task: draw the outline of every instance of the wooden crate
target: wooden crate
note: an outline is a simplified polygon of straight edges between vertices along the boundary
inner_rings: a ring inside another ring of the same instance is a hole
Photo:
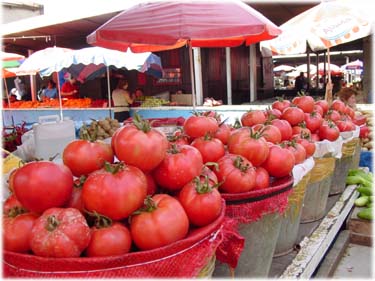
[[[353,243],[362,245],[367,246],[372,246],[373,244],[372,222],[368,220],[361,219],[357,217],[357,213],[363,208],[354,207],[348,219],[347,224],[347,228],[350,232],[350,242]]]

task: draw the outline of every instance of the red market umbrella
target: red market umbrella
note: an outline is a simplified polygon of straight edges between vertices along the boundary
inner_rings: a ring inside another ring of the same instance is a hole
[[[260,13],[241,1],[237,0],[216,1],[204,0],[194,1],[164,1],[144,3],[129,8],[105,23],[87,37],[87,42],[92,45],[125,51],[129,48],[134,52],[160,51],[173,49],[188,45],[189,49],[192,83],[193,104],[195,107],[195,89],[192,64],[192,47],[234,47],[244,44],[249,45],[260,41],[274,38],[281,33],[278,27]]]

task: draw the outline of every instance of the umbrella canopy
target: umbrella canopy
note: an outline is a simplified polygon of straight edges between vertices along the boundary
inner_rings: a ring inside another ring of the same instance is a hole
[[[324,74],[324,70],[330,69],[331,75],[338,75],[342,73],[342,71],[338,65],[333,64],[323,63],[323,62],[318,64],[318,70],[320,75],[322,75]]]
[[[300,65],[295,68],[297,70],[295,71],[302,72],[307,72],[308,65],[307,64],[303,64],[301,65]],[[318,68],[314,65],[310,65],[310,73],[314,72],[315,73],[317,69]]]
[[[276,72],[283,71],[287,72],[295,70],[295,67],[288,65],[281,65],[277,66],[273,68],[273,72]]]
[[[137,70],[137,71],[152,75],[158,78],[162,78],[162,67],[160,57],[150,52],[140,53],[134,53],[129,50],[126,52],[122,52],[105,48],[97,47],[90,47],[77,50],[73,50],[72,52],[68,52],[61,58],[60,63],[55,64],[50,67],[40,70],[40,76],[48,76],[56,71],[65,70],[69,72],[81,82],[92,79],[106,72],[107,67],[111,67],[119,69],[124,67],[128,70]]]
[[[105,23],[87,37],[88,44],[114,49],[125,50],[130,47],[134,52],[153,51],[158,51],[178,48],[188,44],[194,47],[231,47],[238,46],[244,43],[249,44],[271,39],[280,34],[280,30],[270,21],[261,14],[241,1],[237,0],[216,1],[204,0],[189,1],[184,0],[180,1],[164,1],[140,4],[132,7],[116,16]]]
[[[281,35],[275,39],[261,42],[260,46],[263,55],[282,55],[306,53],[308,43],[313,51],[323,50],[334,46],[362,38],[371,34],[374,21],[372,16],[366,7],[365,3],[359,4],[358,1],[348,0],[333,0],[329,1],[323,1],[319,4],[284,23],[280,28],[283,31]]]
[[[232,47],[239,46],[244,43],[248,45],[264,40],[272,39],[281,33],[280,29],[264,16],[239,0],[227,0],[221,1],[205,0],[183,1],[161,1],[140,4],[129,8],[105,23],[87,37],[87,42],[92,45],[121,50],[130,49],[135,52],[154,51],[160,51],[173,49],[188,45],[189,49],[190,72],[192,86],[193,106],[195,106],[195,86],[192,53],[192,47]]]
[[[341,67],[342,70],[354,70],[363,69],[363,62],[360,60],[355,60],[357,61],[350,62],[342,66]]]
[[[0,54],[2,62],[2,67],[4,68],[17,67],[22,63],[25,58],[23,55],[21,55],[14,53],[1,52]]]

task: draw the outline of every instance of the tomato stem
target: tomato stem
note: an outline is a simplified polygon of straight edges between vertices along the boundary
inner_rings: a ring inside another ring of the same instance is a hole
[[[170,149],[167,151],[172,154],[176,154],[180,152],[180,150],[179,150],[177,145],[176,144],[172,144]]]
[[[149,132],[151,130],[151,126],[149,122],[147,120],[143,120],[139,114],[137,113],[135,113],[134,116],[133,123],[137,128],[145,133]]]
[[[45,227],[46,229],[47,230],[51,232],[55,230],[59,225],[60,223],[54,215],[47,217],[47,222]]]
[[[204,166],[209,167],[209,166],[213,166],[216,171],[219,171],[219,167],[218,163],[214,162],[206,162],[204,165]]]
[[[17,216],[27,212],[27,210],[20,206],[16,206],[10,209],[9,210],[6,215],[9,217],[13,218],[17,217]]]
[[[82,188],[85,181],[86,181],[87,177],[84,175],[83,175],[79,177],[79,181],[77,183],[75,180],[74,184],[74,188]]]
[[[244,161],[242,157],[238,156],[234,159],[233,164],[236,168],[238,168],[241,172],[245,172],[250,168],[249,164],[244,165],[243,163]]]
[[[125,165],[123,162],[120,162],[112,164],[110,162],[106,161],[104,163],[104,167],[105,171],[110,172],[110,173],[115,174],[124,169]]]
[[[209,183],[209,178],[206,174],[204,177],[204,181],[202,183],[201,179],[202,178],[198,176],[194,178],[195,189],[198,194],[203,194],[208,193],[212,191],[212,189]]]

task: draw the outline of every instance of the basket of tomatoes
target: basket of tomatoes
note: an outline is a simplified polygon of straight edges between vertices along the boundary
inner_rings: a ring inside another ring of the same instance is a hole
[[[117,130],[110,145],[100,141],[74,140],[65,147],[61,163],[50,161],[40,161],[30,162],[15,170],[9,178],[9,188],[13,195],[4,203],[3,235],[4,240],[3,271],[5,277],[51,278],[120,277],[124,278],[177,277],[191,278],[201,276],[206,277],[211,275],[214,268],[216,250],[222,240],[225,214],[225,202],[215,186],[217,182],[210,178],[199,151],[191,146],[169,147],[168,140],[163,133],[138,119],[135,123],[126,125]],[[189,170],[185,164],[190,163]]]

